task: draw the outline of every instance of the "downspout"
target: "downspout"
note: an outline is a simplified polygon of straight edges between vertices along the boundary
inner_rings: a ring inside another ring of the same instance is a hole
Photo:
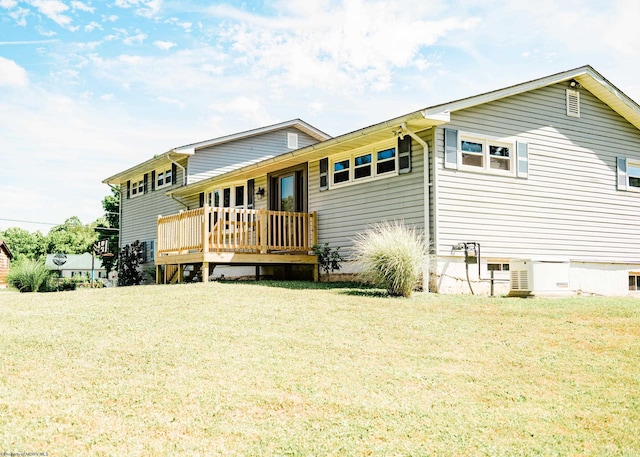
[[[427,143],[407,126],[406,121],[401,124],[402,133],[408,135],[423,147],[424,157],[424,165],[423,169],[424,183],[424,218],[425,222],[424,227],[424,233],[427,244],[428,254],[427,262],[423,270],[423,291],[429,292],[429,286],[431,255],[430,213],[429,205],[430,201],[431,187],[429,176],[430,170],[429,148]]]
[[[186,168],[181,165],[176,161],[172,158],[171,157],[171,153],[167,154],[167,157],[171,163],[182,169],[183,173],[183,185],[186,185],[187,183],[187,177]]]
[[[171,157],[171,153],[170,152],[167,156],[167,157],[171,163],[182,169],[183,175],[183,186],[187,184],[187,177],[186,168],[181,165]],[[169,196],[175,201],[186,208],[188,210],[189,208],[190,207],[183,202],[177,199],[173,194],[174,193],[170,193]]]
[[[190,209],[188,205],[183,202],[175,197],[173,193],[170,193],[169,195],[171,199],[172,199],[178,203],[183,206],[188,210]]]

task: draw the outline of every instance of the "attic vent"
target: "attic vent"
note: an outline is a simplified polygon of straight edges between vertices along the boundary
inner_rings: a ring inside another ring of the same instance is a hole
[[[288,133],[287,136],[288,144],[288,148],[291,149],[298,149],[298,134],[296,133]]]
[[[580,94],[578,90],[566,89],[566,98],[567,112],[567,116],[573,117],[580,118]]]

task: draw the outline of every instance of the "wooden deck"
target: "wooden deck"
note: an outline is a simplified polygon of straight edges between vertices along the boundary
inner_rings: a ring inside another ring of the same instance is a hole
[[[177,277],[177,282],[182,282],[186,265],[192,265],[201,271],[202,280],[207,282],[211,265],[239,265],[248,266],[298,264],[317,265],[316,255],[309,255],[317,241],[317,213],[278,212],[265,210],[250,210],[235,208],[217,208],[206,207],[181,212],[170,216],[159,216],[158,221],[157,253],[155,260],[157,271],[157,283],[168,282]]]

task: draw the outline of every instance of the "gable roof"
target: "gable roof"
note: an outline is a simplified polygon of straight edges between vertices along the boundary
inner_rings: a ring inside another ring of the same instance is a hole
[[[298,118],[289,121],[249,130],[220,137],[177,147],[121,172],[102,181],[105,184],[117,185],[149,171],[169,164],[194,154],[199,149],[210,147],[243,139],[288,128],[295,128],[303,132],[320,141],[324,141],[332,137]]]
[[[91,270],[92,260],[92,255],[89,253],[85,253],[81,254],[66,254],[66,262],[60,266],[56,265],[53,261],[54,254],[46,254],[45,266],[50,269],[55,270]],[[95,257],[94,262],[94,270],[100,270],[104,269],[101,259],[99,257]]]
[[[329,153],[337,153],[394,137],[403,130],[419,131],[447,123],[450,119],[450,113],[491,102],[559,83],[575,80],[583,87],[609,106],[633,125],[640,129],[640,106],[607,80],[592,67],[588,65],[493,91],[429,107],[348,133],[293,151],[207,179],[183,187],[172,192],[175,196],[183,197],[204,191],[216,182],[229,179],[249,179],[257,173],[267,173],[298,164],[303,161],[314,160],[324,157]]]
[[[10,250],[4,241],[5,240],[0,240],[0,250],[4,251],[6,255],[10,260],[11,258],[12,260],[13,256]]]

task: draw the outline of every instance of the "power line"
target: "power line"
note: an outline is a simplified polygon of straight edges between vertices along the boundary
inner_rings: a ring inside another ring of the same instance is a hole
[[[18,222],[23,223],[27,223],[45,225],[52,225],[50,226],[62,225],[58,223],[41,222],[31,221],[21,220],[2,218],[0,218],[0,221]]]

